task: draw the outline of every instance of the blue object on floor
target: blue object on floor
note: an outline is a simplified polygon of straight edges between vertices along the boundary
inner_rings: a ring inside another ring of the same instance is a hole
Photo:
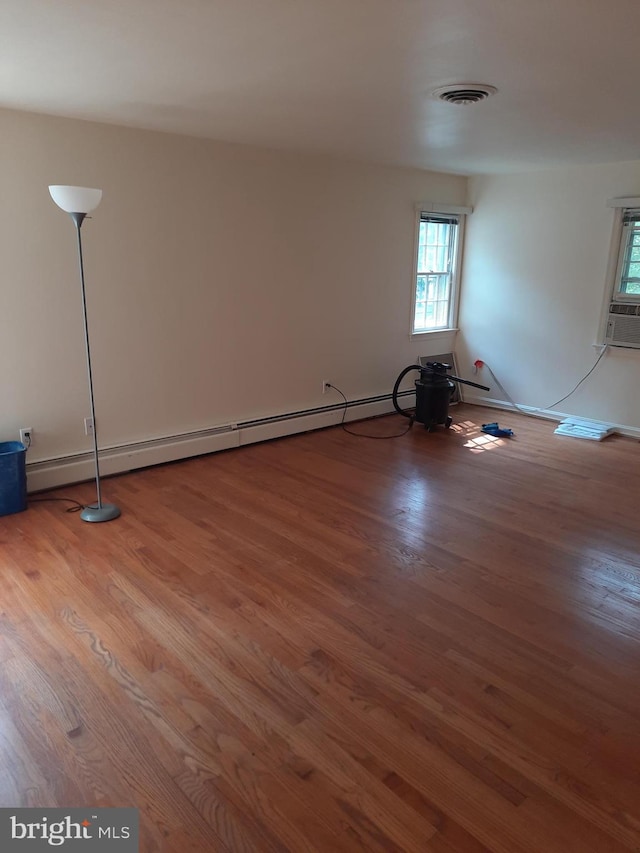
[[[483,424],[481,430],[483,432],[491,435],[497,437],[510,437],[514,435],[513,430],[506,428],[500,428],[498,422],[492,422],[494,423]]]
[[[7,442],[0,442],[0,516],[8,515],[26,510],[27,506],[26,472],[25,465],[26,447],[20,442],[11,441]]]

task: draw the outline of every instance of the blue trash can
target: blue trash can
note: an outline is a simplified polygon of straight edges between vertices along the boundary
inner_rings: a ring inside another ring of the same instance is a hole
[[[11,441],[9,442],[0,442],[0,516],[8,515],[26,510],[27,506],[26,467],[26,447],[21,442]]]

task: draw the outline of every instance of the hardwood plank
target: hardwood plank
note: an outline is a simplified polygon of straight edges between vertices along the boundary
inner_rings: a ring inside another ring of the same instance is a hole
[[[501,418],[517,431],[513,441],[488,439],[479,429],[496,411],[458,406],[453,429],[428,433],[418,428],[393,441],[366,441],[332,428],[113,478],[104,486],[124,515],[108,525],[87,525],[55,503],[33,503],[28,511],[0,521],[0,805],[134,805],[141,809],[142,853],[324,851],[471,853],[610,853],[640,849],[640,681],[640,562],[637,533],[640,464],[635,443],[617,436],[597,444],[554,436],[551,423],[510,413]],[[393,433],[397,420],[385,417],[367,423],[366,431]],[[90,501],[93,486],[86,484],[56,492]]]

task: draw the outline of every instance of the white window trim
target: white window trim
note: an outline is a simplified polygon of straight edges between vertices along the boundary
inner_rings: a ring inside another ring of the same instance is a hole
[[[454,333],[458,331],[458,319],[463,248],[467,216],[473,212],[472,207],[430,202],[420,202],[415,204],[414,242],[413,261],[412,295],[410,308],[409,329],[409,339],[414,340],[423,339],[429,336],[447,333]],[[419,230],[421,215],[424,211],[439,214],[457,214],[461,216],[458,225],[456,250],[451,277],[452,296],[449,308],[448,327],[421,331],[414,331],[416,299]]]
[[[634,197],[623,197],[610,199],[606,202],[607,207],[627,209],[635,209],[640,208],[640,196],[636,196]]]

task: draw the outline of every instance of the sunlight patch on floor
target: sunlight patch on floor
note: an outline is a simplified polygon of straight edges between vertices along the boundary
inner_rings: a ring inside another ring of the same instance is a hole
[[[472,421],[469,420],[451,425],[451,430],[469,439],[463,446],[467,448],[472,452],[479,453],[494,449],[505,444],[505,440],[501,438],[489,435],[481,432],[481,426]]]

